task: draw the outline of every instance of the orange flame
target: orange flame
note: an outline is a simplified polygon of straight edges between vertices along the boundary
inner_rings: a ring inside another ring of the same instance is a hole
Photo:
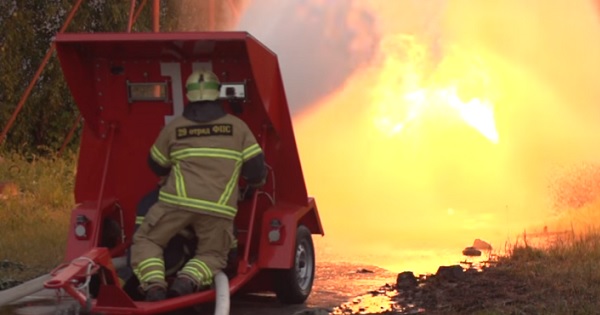
[[[382,52],[385,56],[381,71],[371,92],[371,97],[376,106],[375,123],[383,131],[392,134],[397,134],[424,115],[443,114],[442,120],[459,118],[494,143],[498,142],[499,138],[493,115],[493,106],[488,95],[489,78],[482,66],[477,63],[476,55],[468,54],[457,49],[440,61],[431,60],[426,46],[418,42],[414,36],[400,35],[386,38],[382,46]],[[461,94],[469,95],[470,99],[463,100],[458,89],[465,91]]]
[[[582,194],[579,187],[597,177],[587,167],[596,169],[600,156],[600,90],[596,87],[600,79],[600,29],[593,1],[538,0],[527,2],[516,0],[490,1],[454,0],[368,0],[326,1],[322,0],[252,1],[263,15],[262,20],[246,16],[246,21],[269,21],[262,26],[263,34],[275,36],[275,51],[304,75],[294,76],[284,73],[290,98],[290,86],[303,95],[327,83],[324,74],[341,73],[348,67],[326,68],[345,59],[370,60],[368,65],[356,67],[339,88],[294,117],[295,131],[309,193],[316,197],[326,234],[324,239],[317,239],[319,257],[341,257],[395,269],[432,272],[439,264],[454,263],[461,259],[460,251],[479,237],[500,249],[526,228],[548,226],[551,232],[553,191],[561,191],[554,199],[572,201],[574,196],[578,206],[595,213],[600,205],[595,190]],[[576,183],[551,178],[558,168],[586,164],[584,182],[576,178]],[[371,51],[374,41],[378,53],[373,60],[354,57]],[[271,18],[273,5],[286,3],[279,14]],[[348,10],[346,19],[338,17],[341,9]],[[305,8],[300,18],[292,8]],[[295,50],[309,47],[299,58]],[[565,191],[565,184],[577,193]],[[321,24],[322,17],[333,17]],[[558,184],[548,189],[551,180]],[[289,27],[289,23],[307,23]]]
[[[477,238],[482,238],[500,250],[526,228],[545,225],[553,221],[547,180],[558,166],[600,160],[599,138],[600,94],[590,87],[599,77],[588,69],[600,67],[600,27],[590,3],[544,1],[547,10],[541,13],[535,7],[516,0],[490,3],[457,0],[437,9],[438,17],[429,15],[436,2],[397,1],[373,1],[374,13],[380,20],[382,32],[378,58],[368,67],[357,69],[342,88],[294,119],[309,192],[317,198],[327,235],[321,249],[400,270],[433,271],[439,264],[456,262],[461,259],[459,251]],[[555,20],[571,21],[568,27],[556,25]],[[434,19],[433,27],[424,20]]]

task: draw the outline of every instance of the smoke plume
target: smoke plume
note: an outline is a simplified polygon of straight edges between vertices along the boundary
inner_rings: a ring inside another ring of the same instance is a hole
[[[278,55],[291,112],[295,113],[331,93],[342,84],[352,74],[355,69],[367,63],[373,55],[378,36],[374,16],[359,5],[360,1],[355,0],[339,1],[309,0],[262,0],[250,2],[236,29],[247,31],[265,44]]]

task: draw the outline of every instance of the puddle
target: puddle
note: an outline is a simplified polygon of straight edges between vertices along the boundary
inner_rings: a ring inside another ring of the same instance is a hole
[[[372,291],[368,294],[362,295],[355,298],[350,301],[333,308],[331,314],[335,315],[348,314],[378,314],[382,313],[389,314],[418,314],[425,313],[425,309],[418,307],[399,296],[399,293],[394,289],[392,285],[386,285],[377,290]]]

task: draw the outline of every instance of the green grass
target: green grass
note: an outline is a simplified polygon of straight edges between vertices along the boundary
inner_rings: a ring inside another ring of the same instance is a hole
[[[64,256],[68,226],[71,211],[74,205],[73,193],[75,169],[75,155],[71,154],[62,158],[52,157],[31,157],[27,159],[16,154],[7,154],[0,162],[0,182],[12,182],[19,186],[19,194],[0,201],[0,262],[5,261],[0,267],[0,281],[16,280],[23,281],[47,272],[61,263]]]
[[[515,247],[510,256],[506,260],[503,268],[509,268],[515,277],[523,279],[523,283],[527,285],[528,291],[526,295],[531,305],[544,314],[594,314],[600,310],[600,256],[600,232],[589,231],[581,235],[567,235],[545,248],[534,248],[523,245]]]
[[[588,231],[578,235],[574,233],[567,233],[543,246],[534,247],[522,241],[512,246],[506,255],[499,257],[495,266],[487,269],[485,271],[454,284],[434,283],[425,290],[427,297],[433,298],[435,306],[429,308],[430,313],[450,315],[458,314],[481,315],[512,314],[546,314],[551,315],[574,314],[598,314],[600,305],[600,231]]]

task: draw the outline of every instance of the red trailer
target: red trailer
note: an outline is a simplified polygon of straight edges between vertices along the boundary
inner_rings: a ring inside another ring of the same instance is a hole
[[[61,66],[73,96],[85,121],[81,141],[75,188],[76,206],[72,212],[65,263],[52,272],[52,279],[45,282],[45,288],[65,290],[90,312],[106,314],[155,314],[215,301],[215,289],[157,302],[144,302],[137,296],[126,264],[121,268],[115,261],[126,258],[134,231],[139,210],[155,188],[158,180],[148,167],[146,161],[150,148],[162,127],[173,117],[182,113],[185,103],[183,82],[194,69],[205,68],[214,71],[222,81],[221,100],[228,111],[245,121],[254,133],[264,152],[270,174],[265,186],[240,202],[235,224],[238,242],[237,255],[230,255],[229,268],[223,272],[228,276],[230,293],[274,291],[281,301],[288,303],[303,303],[310,293],[314,279],[315,257],[311,234],[324,234],[315,200],[308,197],[277,57],[274,53],[246,32],[195,32],[191,33],[64,33],[56,35],[55,44]]]

